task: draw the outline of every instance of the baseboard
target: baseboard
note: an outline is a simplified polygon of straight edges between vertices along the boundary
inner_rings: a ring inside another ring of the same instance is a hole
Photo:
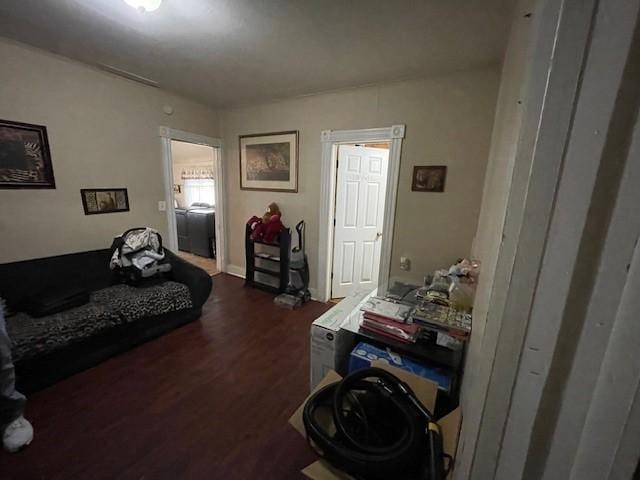
[[[239,277],[245,279],[245,268],[236,265],[227,264],[226,269],[226,273],[234,276]],[[317,289],[313,288],[308,288],[311,295],[311,299],[315,301],[322,301],[318,299],[318,294]]]
[[[311,299],[315,301],[320,301],[320,302],[322,301],[318,299],[318,294],[317,289],[313,288],[309,288],[309,291],[311,295]]]
[[[228,264],[227,263],[226,269],[226,273],[238,277],[245,279],[245,268],[236,265]]]

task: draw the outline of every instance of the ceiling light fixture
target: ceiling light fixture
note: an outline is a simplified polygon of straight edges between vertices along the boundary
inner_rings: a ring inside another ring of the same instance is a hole
[[[136,9],[142,12],[151,12],[157,10],[160,6],[163,0],[124,0],[127,4]]]

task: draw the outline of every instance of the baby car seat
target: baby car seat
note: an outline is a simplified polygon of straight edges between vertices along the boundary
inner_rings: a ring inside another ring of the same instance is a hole
[[[155,229],[144,227],[138,227],[127,230],[119,237],[115,237],[112,247],[113,251],[110,262],[110,269],[117,273],[128,283],[134,284],[142,280],[171,270],[171,264],[166,261],[161,236]]]

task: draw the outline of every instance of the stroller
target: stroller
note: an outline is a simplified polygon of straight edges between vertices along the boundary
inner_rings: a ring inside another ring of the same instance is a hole
[[[293,248],[290,256],[289,265],[289,282],[286,293],[280,295],[274,300],[276,304],[289,308],[296,308],[310,300],[311,296],[309,289],[309,271],[308,260],[305,251],[305,243],[304,239],[305,227],[305,223],[303,219],[295,226],[298,236],[298,246]]]
[[[161,236],[155,229],[144,227],[138,227],[127,230],[119,237],[115,238],[111,247],[113,251],[110,262],[110,269],[120,276],[125,283],[136,284],[140,281],[171,270],[171,264],[166,261]]]

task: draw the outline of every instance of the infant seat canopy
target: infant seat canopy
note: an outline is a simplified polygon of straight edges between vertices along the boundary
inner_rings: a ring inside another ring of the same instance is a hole
[[[114,250],[110,262],[110,269],[120,273],[127,281],[136,282],[143,278],[148,278],[160,273],[171,271],[171,264],[167,262],[163,263],[165,255],[162,245],[162,237],[156,230],[148,227],[138,227],[126,231],[120,237],[116,237],[112,246]]]

